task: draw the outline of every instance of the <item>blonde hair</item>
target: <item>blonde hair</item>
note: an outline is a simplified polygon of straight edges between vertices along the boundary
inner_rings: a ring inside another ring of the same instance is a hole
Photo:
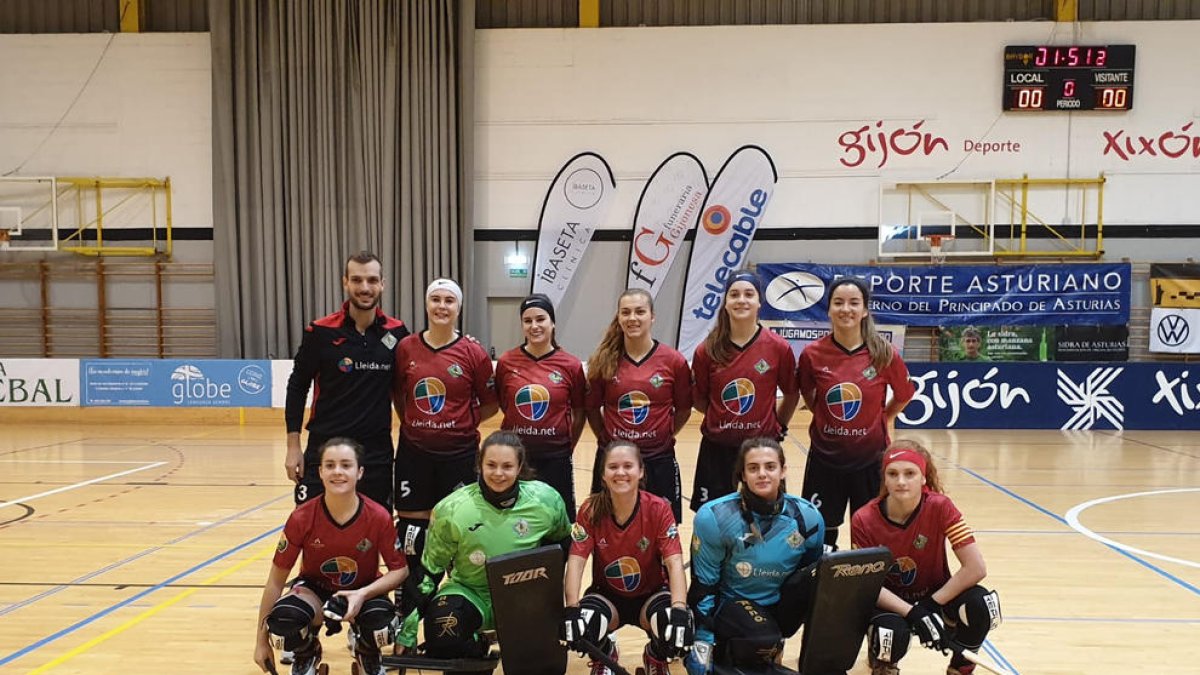
[[[588,360],[588,380],[609,380],[615,375],[620,359],[624,352],[624,336],[620,324],[620,301],[628,297],[639,296],[644,297],[652,315],[654,311],[653,297],[646,290],[638,288],[628,288],[618,297],[618,309],[604,334],[602,340]]]
[[[612,498],[607,485],[601,479],[599,491],[591,494],[585,503],[587,511],[587,520],[594,527],[599,526],[603,521],[614,513]],[[631,448],[639,467],[643,469],[643,475],[639,482],[639,488],[645,488],[644,463],[640,449],[635,443],[623,440],[613,440],[601,451],[602,459],[600,466],[602,471],[611,453],[617,448]]]
[[[899,439],[890,444],[885,452],[903,449],[910,450],[919,454],[925,459],[926,467],[924,474],[925,485],[931,492],[945,494],[944,489],[940,481],[935,463],[929,451],[923,445],[916,441],[907,439]],[[879,496],[887,498],[888,493],[885,482],[881,481]]]

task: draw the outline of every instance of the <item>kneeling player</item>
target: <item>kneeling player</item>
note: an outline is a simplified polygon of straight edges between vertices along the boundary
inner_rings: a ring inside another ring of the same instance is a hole
[[[686,583],[680,543],[671,505],[666,500],[641,489],[645,473],[640,451],[635,444],[619,440],[609,443],[601,454],[602,479],[600,490],[589,497],[581,507],[572,532],[572,544],[566,572],[564,638],[570,648],[584,652],[581,642],[585,639],[616,660],[618,649],[609,635],[623,624],[638,624],[650,637],[642,656],[647,675],[669,675],[667,661],[683,655],[693,642],[693,627],[686,601]],[[580,599],[584,567],[588,557],[594,553],[592,585]],[[597,659],[590,664],[592,675],[612,675],[613,670]]]
[[[878,606],[883,612],[873,617],[869,631],[869,657],[873,675],[893,675],[900,671],[896,665],[905,654],[913,633],[925,647],[945,651],[952,643],[978,651],[990,630],[1000,625],[1001,617],[997,594],[978,585],[986,575],[986,566],[973,534],[954,503],[944,494],[929,452],[915,441],[899,440],[889,447],[883,456],[883,484],[880,496],[859,509],[852,517],[852,543],[855,548],[887,546],[895,558],[880,594]],[[946,673],[953,675],[971,674],[975,668],[959,651],[953,655]],[[946,548],[948,542],[961,566],[952,576],[949,571]]]
[[[395,628],[395,608],[385,595],[401,584],[407,575],[405,556],[395,548],[396,532],[390,515],[382,506],[355,492],[362,473],[362,446],[347,438],[332,438],[318,449],[319,473],[325,490],[321,497],[297,506],[286,522],[262,596],[254,660],[264,672],[274,671],[272,647],[294,652],[293,675],[314,675],[321,664],[321,647],[317,634],[325,617],[332,621],[349,621],[354,639],[354,650],[362,675],[384,675],[380,650],[391,643]],[[293,580],[287,593],[283,593],[288,574],[303,552],[300,576]],[[379,570],[381,561],[389,570],[381,576]]]
[[[734,466],[738,491],[707,503],[696,514],[692,544],[693,581],[688,597],[697,618],[696,643],[684,662],[690,675],[709,673],[715,663],[753,670],[770,668],[782,647],[783,640],[796,632],[807,605],[800,570],[821,558],[824,539],[824,523],[817,509],[809,501],[786,493],[784,452],[778,442],[769,438],[753,438],[742,442]]]
[[[495,627],[485,565],[488,559],[506,553],[534,548],[551,543],[565,546],[569,533],[570,521],[561,496],[550,486],[536,480],[520,480],[520,475],[528,473],[525,450],[518,436],[510,432],[496,431],[485,439],[477,455],[478,481],[453,492],[434,507],[423,556],[424,569],[433,576],[448,571],[448,579],[424,609],[423,618],[426,654],[436,658],[482,657],[487,651],[479,633]]]

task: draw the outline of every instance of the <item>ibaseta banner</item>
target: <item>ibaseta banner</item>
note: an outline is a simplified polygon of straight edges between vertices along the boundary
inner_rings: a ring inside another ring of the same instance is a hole
[[[546,294],[556,306],[560,304],[584,256],[595,228],[603,219],[610,207],[616,186],[611,169],[605,160],[596,153],[584,152],[572,157],[557,174],[548,191],[542,208],[535,258],[535,272],[532,285],[533,292]]]
[[[643,288],[655,298],[665,281],[687,232],[693,228],[698,220],[708,191],[707,175],[700,161],[692,153],[678,152],[665,159],[651,176],[640,197],[634,216],[627,282],[627,288]]]
[[[678,343],[678,350],[690,360],[695,349],[704,339],[723,304],[724,283],[733,272],[745,266],[750,246],[764,216],[778,179],[777,171],[769,154],[762,147],[747,145],[738,149],[727,159],[714,180],[700,218],[686,273]]]

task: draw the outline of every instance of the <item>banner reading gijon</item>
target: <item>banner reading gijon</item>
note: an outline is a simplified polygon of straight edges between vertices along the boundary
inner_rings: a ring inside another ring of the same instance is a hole
[[[687,233],[698,221],[708,190],[707,174],[699,160],[692,153],[680,152],[672,155],[662,162],[648,180],[637,205],[632,228],[632,240],[628,267],[627,288],[644,288],[654,298],[662,287]]]
[[[594,152],[583,152],[571,158],[557,174],[547,193],[541,213],[532,287],[533,292],[546,294],[556,306],[560,304],[585,254],[596,226],[602,221],[610,206],[616,185],[610,168],[606,161]]]
[[[681,310],[678,349],[689,361],[697,346],[702,342],[723,305],[724,283],[733,272],[745,266],[752,241],[764,217],[779,177],[769,154],[762,147],[747,145],[738,149],[727,159],[714,180],[702,213],[686,271],[684,296]]]

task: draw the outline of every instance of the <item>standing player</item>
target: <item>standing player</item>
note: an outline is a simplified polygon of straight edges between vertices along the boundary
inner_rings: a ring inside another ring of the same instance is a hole
[[[477,341],[461,336],[456,329],[462,302],[462,290],[455,281],[437,278],[428,286],[426,294],[427,329],[402,340],[398,348],[394,397],[402,418],[395,468],[395,486],[397,527],[403,549],[415,571],[419,567],[431,510],[436,503],[458,487],[475,482],[480,423],[498,412],[491,359]],[[412,647],[415,641],[416,622],[412,617],[398,641],[402,647]]]
[[[851,538],[854,548],[886,546],[895,557],[880,593],[878,607],[884,611],[873,618],[869,629],[869,657],[873,675],[894,675],[900,671],[896,665],[906,652],[914,632],[924,646],[943,650],[951,641],[977,652],[990,630],[1000,626],[1001,614],[997,594],[978,585],[986,577],[986,568],[981,551],[957,507],[944,493],[929,451],[914,441],[900,440],[889,446],[883,460],[883,487],[880,495],[852,514]],[[949,663],[946,675],[964,675],[974,672],[974,666],[957,651]],[[952,575],[949,570],[946,548],[948,543],[961,565]]]
[[[557,345],[554,335],[554,306],[544,294],[532,294],[522,302],[520,312],[525,342],[502,354],[498,360],[496,370],[496,387],[500,406],[504,413],[501,428],[516,433],[527,449],[530,465],[538,479],[554,487],[562,497],[570,515],[575,512],[574,479],[572,453],[583,430],[586,382],[580,360]]]
[[[288,381],[285,408],[287,451],[284,468],[288,479],[296,483],[294,497],[298,505],[321,494],[322,484],[317,469],[317,450],[331,437],[352,437],[365,448],[364,473],[359,489],[390,512],[392,504],[393,462],[391,389],[395,368],[395,346],[410,333],[401,320],[386,316],[378,306],[385,286],[380,260],[365,250],[346,259],[342,281],[347,300],[339,311],[313,322],[306,328]],[[300,434],[307,394],[315,383],[305,451],[301,451]]]
[[[599,443],[594,465],[591,492],[600,490],[603,469],[600,449],[613,440],[629,441],[641,448],[645,463],[647,491],[669,500],[676,523],[681,522],[681,493],[679,468],[675,455],[675,437],[688,420],[692,403],[691,376],[686,360],[678,351],[653,338],[654,311],[652,297],[644,289],[627,289],[618,299],[618,309],[602,340],[588,361],[588,386],[587,408],[588,422]]]
[[[690,507],[695,511],[709,501],[734,491],[734,461],[742,441],[749,437],[782,438],[799,402],[794,373],[794,359],[787,341],[758,324],[758,314],[761,303],[760,281],[749,270],[733,273],[726,283],[723,308],[718,314],[717,325],[697,348],[693,358],[695,409],[705,414]],[[776,404],[776,390],[783,392]]]
[[[572,544],[566,572],[564,638],[572,649],[582,651],[577,641],[584,638],[616,659],[618,649],[609,635],[623,624],[638,624],[650,637],[642,656],[646,675],[669,675],[667,661],[683,655],[692,644],[693,626],[686,600],[686,581],[677,527],[667,500],[639,489],[645,472],[637,445],[619,440],[609,443],[602,453],[603,487],[584,502],[572,531]],[[580,598],[584,568],[589,556],[594,554],[591,585]],[[612,675],[612,670],[598,660],[590,664],[592,675]]]
[[[555,490],[540,481],[519,479],[524,472],[528,476],[525,450],[519,438],[511,432],[497,431],[487,436],[478,453],[478,479],[440,501],[435,508],[423,558],[424,568],[431,574],[448,574],[448,579],[424,609],[425,645],[428,655],[438,658],[482,657],[488,648],[478,633],[494,628],[494,619],[485,566],[486,560],[505,553],[536,548],[551,543],[565,547],[570,530],[570,521],[561,498]]]
[[[350,622],[355,655],[362,675],[384,675],[380,647],[390,644],[395,628],[396,611],[386,594],[397,587],[407,576],[405,556],[395,548],[396,533],[389,511],[355,491],[364,472],[362,446],[348,438],[332,438],[317,450],[319,473],[324,489],[321,499],[311,500],[295,508],[286,522],[261,599],[254,662],[265,672],[274,672],[272,647],[294,652],[293,675],[315,675],[320,664],[322,651],[318,636],[323,617]],[[302,553],[300,575],[291,582],[287,595],[283,594],[287,576]],[[389,571],[379,574],[381,561]]]
[[[695,642],[684,663],[690,675],[704,675],[712,670],[713,663],[756,671],[770,665],[783,647],[783,640],[795,633],[807,608],[805,575],[799,570],[821,558],[824,525],[818,511],[806,500],[786,493],[784,452],[778,442],[770,438],[750,438],[741,445],[735,461],[739,491],[706,503],[695,516],[691,560],[693,575],[689,598],[697,623]]]
[[[813,415],[809,429],[810,449],[801,493],[821,510],[826,526],[826,545],[836,550],[838,529],[844,519],[848,503],[851,514],[878,494],[881,480],[880,463],[896,418],[915,393],[905,364],[892,345],[877,332],[870,311],[870,290],[863,281],[853,277],[841,277],[830,286],[827,302],[833,332],[806,347],[799,356],[797,370],[800,392]],[[889,386],[893,395],[887,399]]]

